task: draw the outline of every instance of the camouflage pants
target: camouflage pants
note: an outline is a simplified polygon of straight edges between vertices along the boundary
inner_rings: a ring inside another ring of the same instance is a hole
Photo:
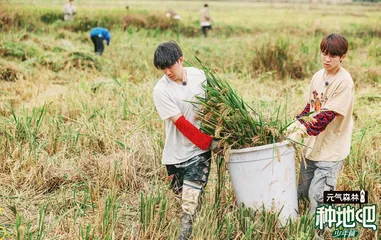
[[[174,165],[166,165],[169,178],[171,179],[171,187],[176,195],[181,195],[181,201],[182,215],[180,223],[180,233],[179,240],[186,240],[191,237],[193,220],[197,210],[203,190],[207,183],[211,164],[211,153],[210,151],[194,157],[183,163]]]
[[[192,182],[202,186],[202,189],[206,187],[210,170],[211,162],[211,152],[206,152],[202,154],[194,157],[182,163],[174,165],[166,165],[167,170],[170,181],[171,181],[170,186],[176,195],[182,194],[184,185],[184,181]]]

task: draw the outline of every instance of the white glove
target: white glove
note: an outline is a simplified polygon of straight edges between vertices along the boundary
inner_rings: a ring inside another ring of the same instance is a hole
[[[216,149],[217,145],[218,147],[219,141],[215,140],[212,140],[211,144],[210,145],[209,149],[212,150]]]
[[[299,127],[295,127],[297,126],[295,125],[291,128],[290,128],[290,132],[292,132],[287,135],[287,138],[295,142],[296,142],[300,143],[302,139],[308,137],[308,135],[306,127],[298,121],[296,122],[299,122]],[[287,131],[288,133],[289,129],[288,127],[286,133]]]
[[[223,152],[223,146],[221,146],[222,144],[223,143],[219,140],[212,140],[212,142],[209,148],[209,149],[213,151],[213,153],[218,154],[222,154]]]
[[[300,128],[302,124],[298,121],[300,120],[295,120],[291,125],[287,127],[285,134],[287,136],[291,134],[292,133],[296,132],[298,128],[299,129]]]

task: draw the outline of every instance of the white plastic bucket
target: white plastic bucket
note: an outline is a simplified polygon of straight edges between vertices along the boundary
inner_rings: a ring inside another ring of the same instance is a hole
[[[288,142],[279,143],[266,145],[235,150],[231,150],[231,155],[228,164],[228,168],[230,173],[233,186],[238,204],[243,203],[248,207],[256,209],[261,209],[263,205],[266,210],[281,211],[279,218],[282,225],[284,226],[288,218],[295,219],[297,215],[298,204],[297,200],[296,179],[294,152],[294,147],[286,145]]]

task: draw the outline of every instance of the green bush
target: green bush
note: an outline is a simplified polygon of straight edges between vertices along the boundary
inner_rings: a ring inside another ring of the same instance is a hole
[[[56,22],[58,20],[62,20],[63,18],[63,14],[58,12],[49,12],[42,14],[40,18],[41,21],[46,24],[50,24]]]
[[[98,20],[96,19],[91,18],[87,17],[82,17],[84,18],[76,18],[74,22],[73,23],[73,30],[76,31],[89,31],[94,27],[99,26],[98,24]]]
[[[288,76],[295,79],[302,79],[311,74],[317,68],[315,59],[316,54],[309,49],[307,45],[301,44],[299,50],[295,45],[291,45],[288,38],[278,38],[275,43],[270,41],[254,49],[255,54],[252,61],[252,70],[258,74],[266,72],[274,72],[278,77],[284,78]]]

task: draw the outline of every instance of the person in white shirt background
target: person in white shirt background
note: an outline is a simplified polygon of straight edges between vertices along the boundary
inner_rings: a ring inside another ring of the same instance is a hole
[[[69,2],[65,4],[63,9],[64,15],[64,21],[73,21],[74,17],[76,13],[76,8],[73,2],[75,0],[69,0]]]

